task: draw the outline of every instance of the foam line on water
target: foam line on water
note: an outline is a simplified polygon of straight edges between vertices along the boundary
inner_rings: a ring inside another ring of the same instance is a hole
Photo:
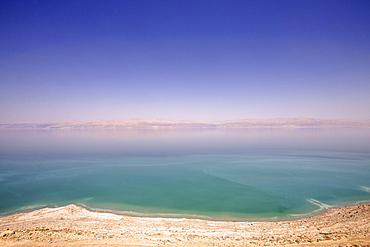
[[[314,214],[318,212],[326,210],[334,207],[334,206],[321,202],[318,200],[311,198],[307,199],[308,202],[315,205],[319,207],[318,209],[308,213],[298,214],[289,214],[290,216],[295,217],[302,217]]]
[[[315,199],[311,198],[309,199],[307,199],[307,201],[319,207],[319,210],[324,210],[334,207],[328,204],[323,203]]]
[[[369,193],[370,193],[370,187],[364,186],[360,186],[361,189]]]

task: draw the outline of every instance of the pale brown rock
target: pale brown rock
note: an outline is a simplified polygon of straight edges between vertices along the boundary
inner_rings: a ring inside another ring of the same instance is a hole
[[[14,234],[15,234],[15,232],[10,230],[5,230],[7,231],[3,231],[0,235],[0,237],[5,237],[10,236]]]

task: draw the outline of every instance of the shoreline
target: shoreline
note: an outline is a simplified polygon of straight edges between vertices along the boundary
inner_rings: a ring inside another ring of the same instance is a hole
[[[123,211],[107,209],[94,208],[89,206],[82,203],[73,203],[72,205],[78,206],[83,208],[91,212],[98,213],[105,213],[128,217],[148,218],[171,219],[177,219],[200,220],[220,222],[281,222],[294,221],[312,217],[318,216],[325,213],[329,210],[334,209],[338,209],[368,204],[370,205],[370,201],[367,200],[348,203],[344,203],[341,205],[328,205],[328,207],[321,207],[318,205],[318,209],[308,213],[297,214],[301,216],[295,216],[292,214],[285,217],[268,217],[232,218],[213,218],[210,216],[194,214],[182,214],[170,213],[166,214],[156,213],[141,213],[132,211]],[[38,208],[27,212],[31,212],[39,209],[48,208],[49,206]],[[53,205],[52,209],[53,208],[62,208],[67,206],[58,207]],[[15,213],[9,214],[11,215]]]
[[[58,206],[54,204],[24,207],[14,211],[7,212],[0,214],[0,219],[8,216],[25,213],[29,213],[35,211],[41,210],[47,208],[51,209],[62,208],[66,207],[69,205],[74,205],[95,213],[106,213],[121,216],[147,218],[179,219],[200,220],[216,221],[221,222],[226,222],[230,221],[235,222],[278,222],[293,221],[303,219],[320,215],[326,212],[331,209],[342,208],[361,205],[366,204],[370,204],[370,200],[363,200],[360,201],[335,205],[320,206],[319,204],[316,204],[319,208],[308,213],[298,214],[291,214],[285,217],[265,217],[225,218],[218,218],[214,218],[210,216],[197,214],[175,213],[143,213],[132,211],[126,211],[110,209],[97,208],[91,207],[85,204],[81,203],[71,203],[64,206]]]
[[[0,218],[0,246],[86,246],[90,245],[121,246],[217,246],[227,245],[246,246],[255,246],[266,245],[283,246],[287,245],[296,246],[342,246],[354,245],[361,246],[370,246],[370,203],[329,209],[316,215],[288,221],[220,221],[199,219],[148,217],[129,216],[107,212],[98,212],[78,206],[72,204],[64,207],[52,208],[44,208],[28,212],[19,213],[6,216]]]

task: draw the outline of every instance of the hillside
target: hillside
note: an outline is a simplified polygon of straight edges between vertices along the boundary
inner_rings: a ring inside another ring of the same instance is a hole
[[[280,118],[278,119],[269,119],[265,120],[257,119],[247,119],[234,121],[216,122],[177,121],[156,119],[132,119],[110,120],[82,121],[84,122],[65,121],[55,122],[28,123],[6,124],[0,124],[0,129],[186,129],[191,128],[195,129],[212,128],[295,128],[315,128],[338,127],[370,127],[370,121],[338,120],[330,120],[310,118]]]

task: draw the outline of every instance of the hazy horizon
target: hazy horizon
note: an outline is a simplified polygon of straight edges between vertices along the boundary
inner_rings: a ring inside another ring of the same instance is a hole
[[[0,114],[0,123],[42,122],[49,121],[87,121],[103,119],[150,118],[192,121],[221,121],[251,118],[260,119],[306,117],[310,118],[370,120],[370,15],[370,1],[210,1],[169,1],[115,1],[31,1],[3,0],[0,4]]]
[[[247,120],[266,121],[277,120],[282,119],[280,120],[299,119],[313,119],[317,120],[342,121],[347,121],[362,122],[362,121],[366,122],[370,121],[370,119],[329,119],[319,118],[297,117],[288,117],[290,118],[282,117],[279,117],[275,118],[250,118],[232,119],[220,120],[200,121],[189,119],[173,119],[151,118],[132,118],[110,119],[103,119],[81,120],[58,120],[60,121],[55,120],[36,122],[7,122],[1,123],[0,121],[0,124],[32,124],[42,123],[65,122],[84,122],[107,121],[111,121],[132,120],[151,120],[180,122],[209,123],[210,123],[233,122]]]

